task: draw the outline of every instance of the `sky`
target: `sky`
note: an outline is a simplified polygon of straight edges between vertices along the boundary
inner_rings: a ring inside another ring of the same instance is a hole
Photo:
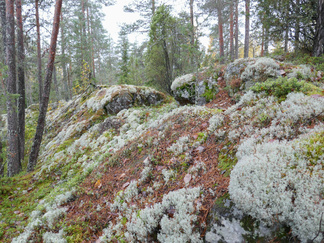
[[[139,13],[125,13],[123,10],[123,6],[127,5],[136,0],[117,0],[115,5],[103,8],[103,11],[106,16],[103,22],[103,26],[104,26],[115,43],[119,42],[118,41],[120,26],[124,23],[130,24],[135,22],[140,17]],[[161,3],[163,2],[172,6],[175,10],[174,15],[178,12],[184,10],[189,12],[189,0],[163,0],[158,2]],[[148,35],[135,33],[128,36],[131,43],[137,42],[142,43]],[[206,41],[209,42],[207,37],[201,40],[205,46]]]

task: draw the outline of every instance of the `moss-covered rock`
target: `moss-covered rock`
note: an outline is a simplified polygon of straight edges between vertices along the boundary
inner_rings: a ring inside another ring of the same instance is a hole
[[[134,106],[151,105],[157,105],[165,101],[166,95],[151,88],[145,87],[138,87],[131,85],[115,85],[107,88],[103,88],[96,92],[86,103],[86,105],[94,110],[105,109],[108,114],[116,114],[120,111],[124,109],[128,109]]]
[[[217,82],[216,81],[217,77],[209,75],[206,69],[202,71],[195,74],[189,74],[179,77],[174,80],[172,84],[171,89],[176,100],[182,105],[190,104],[203,105],[212,100],[218,92]]]

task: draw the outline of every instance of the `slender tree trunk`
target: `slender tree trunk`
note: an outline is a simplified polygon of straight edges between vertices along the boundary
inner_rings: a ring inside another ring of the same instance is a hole
[[[264,54],[267,55],[269,54],[269,27],[266,26],[265,28],[264,41]]]
[[[55,64],[53,67],[53,82],[55,90],[55,100],[57,101],[61,100],[59,98],[59,95],[60,97],[59,92],[57,77],[57,74]]]
[[[233,14],[234,16],[233,12],[234,12],[233,8],[233,4],[231,1],[230,6],[230,60],[233,61],[234,57],[234,23]]]
[[[246,11],[245,16],[245,34],[244,51],[244,58],[247,58],[249,55],[249,34],[250,20],[249,22],[250,16],[250,0],[245,0],[245,7]]]
[[[39,93],[39,106],[40,104],[42,99],[43,91],[43,86],[42,73],[42,69],[41,50],[41,46],[40,33],[39,14],[39,5],[38,7],[39,0],[35,0],[36,20],[37,41],[37,61],[38,75]]]
[[[263,57],[264,55],[264,26],[262,26],[262,39],[261,48],[261,52],[260,56]]]
[[[155,8],[156,10],[155,5],[155,0],[152,0],[152,17],[155,13]]]
[[[296,8],[295,12],[297,13],[297,16],[295,30],[295,49],[298,50],[299,48],[299,44],[300,28],[300,22],[299,17],[300,19],[300,0],[296,0]]]
[[[0,177],[3,177],[4,173],[4,166],[2,154],[3,146],[2,138],[0,135]]]
[[[324,0],[318,0],[318,14],[316,26],[316,32],[314,40],[314,44],[313,55],[317,57],[323,55],[324,51]]]
[[[52,76],[54,65],[56,50],[57,36],[58,36],[60,20],[60,15],[62,3],[62,0],[57,0],[56,2],[54,16],[53,24],[53,28],[51,36],[51,41],[50,45],[49,56],[47,65],[45,81],[44,86],[44,92],[41,104],[40,109],[36,131],[33,144],[32,146],[28,164],[27,169],[28,172],[33,171],[36,165],[39,152],[43,134],[45,125],[46,114],[49,100],[51,84]]]
[[[238,59],[239,55],[239,17],[238,8],[239,0],[236,0],[235,3],[235,59]]]
[[[71,62],[70,60],[68,71],[68,82],[70,94],[71,100],[73,97],[73,91],[72,93],[73,84],[71,79],[72,67]],[[69,55],[70,57],[70,54]]]
[[[17,99],[13,96],[17,94],[16,87],[16,57],[15,48],[14,9],[14,0],[6,0],[6,24],[7,34],[6,45],[7,43],[6,52],[6,63],[8,67],[7,88],[7,109],[8,131],[8,160],[7,164],[8,168],[7,173],[10,178],[21,171],[21,165],[19,157],[19,151],[18,128],[18,118],[16,109]]]
[[[222,9],[220,4],[217,9],[218,11],[218,23],[219,39],[219,45],[220,59],[220,63],[223,64],[225,60],[224,59],[224,48],[223,31],[223,26],[222,13]]]
[[[17,44],[18,50],[18,70],[17,68],[18,74],[18,92],[19,96],[18,101],[18,111],[19,141],[20,157],[20,161],[23,161],[24,157],[25,145],[25,97],[26,99],[25,90],[25,72],[24,74],[25,66],[25,56],[23,36],[22,12],[21,6],[22,6],[21,0],[16,0],[16,12],[18,29],[17,34],[18,46]]]
[[[0,0],[0,14],[2,30],[2,40],[3,44],[2,49],[3,47],[3,53],[1,50],[1,58],[4,63],[5,63],[6,55],[6,4],[5,0]]]
[[[5,0],[0,0],[0,15],[2,31],[2,44],[3,44],[1,52],[0,51],[1,55],[0,57],[1,59],[0,61],[4,63],[5,63],[6,55],[6,4]],[[4,166],[2,154],[3,150],[3,145],[2,137],[0,137],[0,176],[1,178],[4,174]],[[6,88],[5,90],[4,83],[2,88],[4,92],[4,96]],[[2,80],[2,75],[0,78],[1,82]]]
[[[194,58],[194,53],[195,39],[195,35],[194,18],[194,13],[193,8],[194,0],[190,0],[190,16],[191,32],[191,54],[190,52],[191,56],[190,61],[192,66],[194,66],[195,63]]]
[[[61,27],[60,29],[61,31],[61,45],[62,59],[61,61],[63,73],[63,79],[64,93],[64,97],[67,102],[70,98],[69,83],[68,85],[67,72],[66,60],[65,51],[66,46],[65,39],[65,35],[64,28]],[[61,23],[63,23],[63,15],[61,11]]]
[[[284,48],[285,53],[289,52],[288,51],[289,37],[289,3],[285,3],[288,5],[283,7],[285,7],[285,10],[284,11],[286,20],[285,31]]]
[[[92,74],[93,78],[96,78],[96,72],[94,56],[95,56],[94,45],[93,28],[93,24],[91,20],[92,20],[91,15],[92,17],[92,12],[90,8],[90,11],[88,6],[87,10],[88,22],[88,32],[91,42],[91,56]]]

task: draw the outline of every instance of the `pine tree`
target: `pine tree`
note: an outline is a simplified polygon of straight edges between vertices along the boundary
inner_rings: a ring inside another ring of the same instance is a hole
[[[51,85],[52,75],[53,70],[56,51],[56,46],[57,38],[59,30],[61,8],[62,4],[62,0],[56,0],[55,10],[54,15],[53,28],[51,37],[51,41],[48,60],[44,85],[44,92],[41,103],[36,132],[29,159],[27,167],[27,171],[33,171],[36,165],[39,152],[43,134],[44,130],[47,110],[49,99]]]
[[[8,144],[7,153],[8,157],[7,164],[7,173],[9,177],[13,176],[19,173],[21,169],[21,165],[19,157],[18,123],[17,106],[17,100],[16,96],[17,92],[16,87],[16,57],[15,44],[14,21],[14,0],[6,0],[6,59],[6,63],[8,67],[7,78],[7,110],[8,132]]]

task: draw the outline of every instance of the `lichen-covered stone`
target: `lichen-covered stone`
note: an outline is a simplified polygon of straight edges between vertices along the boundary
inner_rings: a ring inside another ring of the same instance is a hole
[[[107,88],[103,88],[96,92],[86,103],[87,106],[95,111],[102,109],[106,110],[107,114],[116,114],[120,111],[124,109],[128,109],[134,106],[151,105],[157,105],[161,103],[165,100],[166,96],[162,93],[155,90],[151,88],[145,87],[139,87],[131,85],[114,85]]]
[[[205,236],[205,241],[208,243],[216,243],[221,242],[230,243],[253,242],[267,242],[276,237],[278,232],[284,229],[283,225],[275,224],[270,227],[246,214],[242,211],[236,207],[232,200],[227,197],[228,194],[224,194],[226,195],[217,199],[214,205],[210,210],[207,223],[208,227],[207,232]]]
[[[203,105],[210,101],[218,92],[217,83],[214,77],[209,76],[205,70],[202,71],[195,74],[189,74],[181,76],[175,79],[171,85],[171,89],[176,100],[182,105],[190,104]]]
[[[247,90],[253,86],[257,82],[263,82],[270,78],[275,78],[281,76],[280,69],[280,65],[274,60],[270,58],[266,58],[255,58],[239,59],[228,65],[225,71],[225,75],[224,76],[226,81],[226,85],[230,88],[230,95],[233,96],[236,91],[241,90]]]

